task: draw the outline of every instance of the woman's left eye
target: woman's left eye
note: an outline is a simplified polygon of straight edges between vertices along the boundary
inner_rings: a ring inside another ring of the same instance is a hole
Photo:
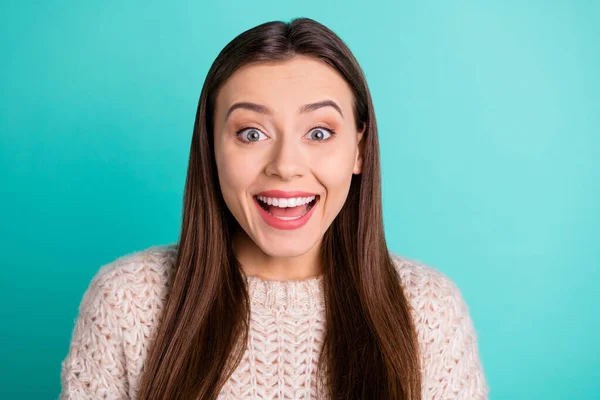
[[[334,131],[330,129],[322,127],[316,127],[309,131],[307,135],[308,136],[317,141],[323,141],[328,140],[331,136],[336,135]],[[324,136],[329,135],[329,138]]]

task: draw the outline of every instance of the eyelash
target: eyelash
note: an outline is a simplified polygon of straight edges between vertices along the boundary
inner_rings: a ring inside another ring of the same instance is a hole
[[[336,132],[332,129],[321,126],[316,126],[312,128],[311,127],[310,131],[317,129],[320,129],[328,131],[331,135],[331,137],[327,139],[321,140],[314,140],[317,142],[325,142],[331,140],[336,134]],[[235,133],[237,140],[244,144],[252,144],[256,142],[254,142],[241,140],[239,137],[239,134],[244,131],[250,129],[254,129],[259,131],[262,132],[260,129],[250,126],[237,130]]]

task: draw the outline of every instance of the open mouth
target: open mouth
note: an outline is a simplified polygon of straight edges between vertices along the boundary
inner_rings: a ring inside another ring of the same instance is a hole
[[[259,206],[272,216],[280,218],[295,218],[303,216],[310,211],[313,206],[318,202],[320,196],[316,194],[314,199],[307,203],[302,205],[291,207],[281,207],[269,204],[258,198],[258,196],[254,196],[255,201],[257,202]]]

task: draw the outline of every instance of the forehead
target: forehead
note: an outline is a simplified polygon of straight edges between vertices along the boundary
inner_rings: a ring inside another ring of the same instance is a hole
[[[286,108],[328,99],[333,100],[344,110],[350,114],[352,109],[353,99],[351,89],[344,79],[334,68],[323,62],[313,58],[304,56],[296,56],[289,60],[278,62],[264,62],[248,64],[237,70],[225,83],[219,92],[217,98],[217,108],[220,113],[225,113],[224,108],[237,101],[255,101],[266,105],[276,112],[285,110]]]

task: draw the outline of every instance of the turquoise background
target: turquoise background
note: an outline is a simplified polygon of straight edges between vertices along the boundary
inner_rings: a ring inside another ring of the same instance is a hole
[[[346,41],[363,67],[373,95],[380,130],[386,234],[392,251],[436,266],[455,281],[470,306],[492,399],[599,399],[600,387],[598,285],[600,281],[600,168],[597,163],[600,150],[600,1],[502,1],[493,2],[445,1],[396,2],[304,1],[294,5],[287,2],[25,1],[2,2],[0,13],[0,186],[2,191],[0,213],[2,345],[0,399],[55,399],[60,391],[60,364],[66,355],[81,296],[99,267],[126,253],[176,241],[181,217],[181,201],[197,101],[207,70],[221,48],[239,33],[262,22],[308,16],[328,25]]]

